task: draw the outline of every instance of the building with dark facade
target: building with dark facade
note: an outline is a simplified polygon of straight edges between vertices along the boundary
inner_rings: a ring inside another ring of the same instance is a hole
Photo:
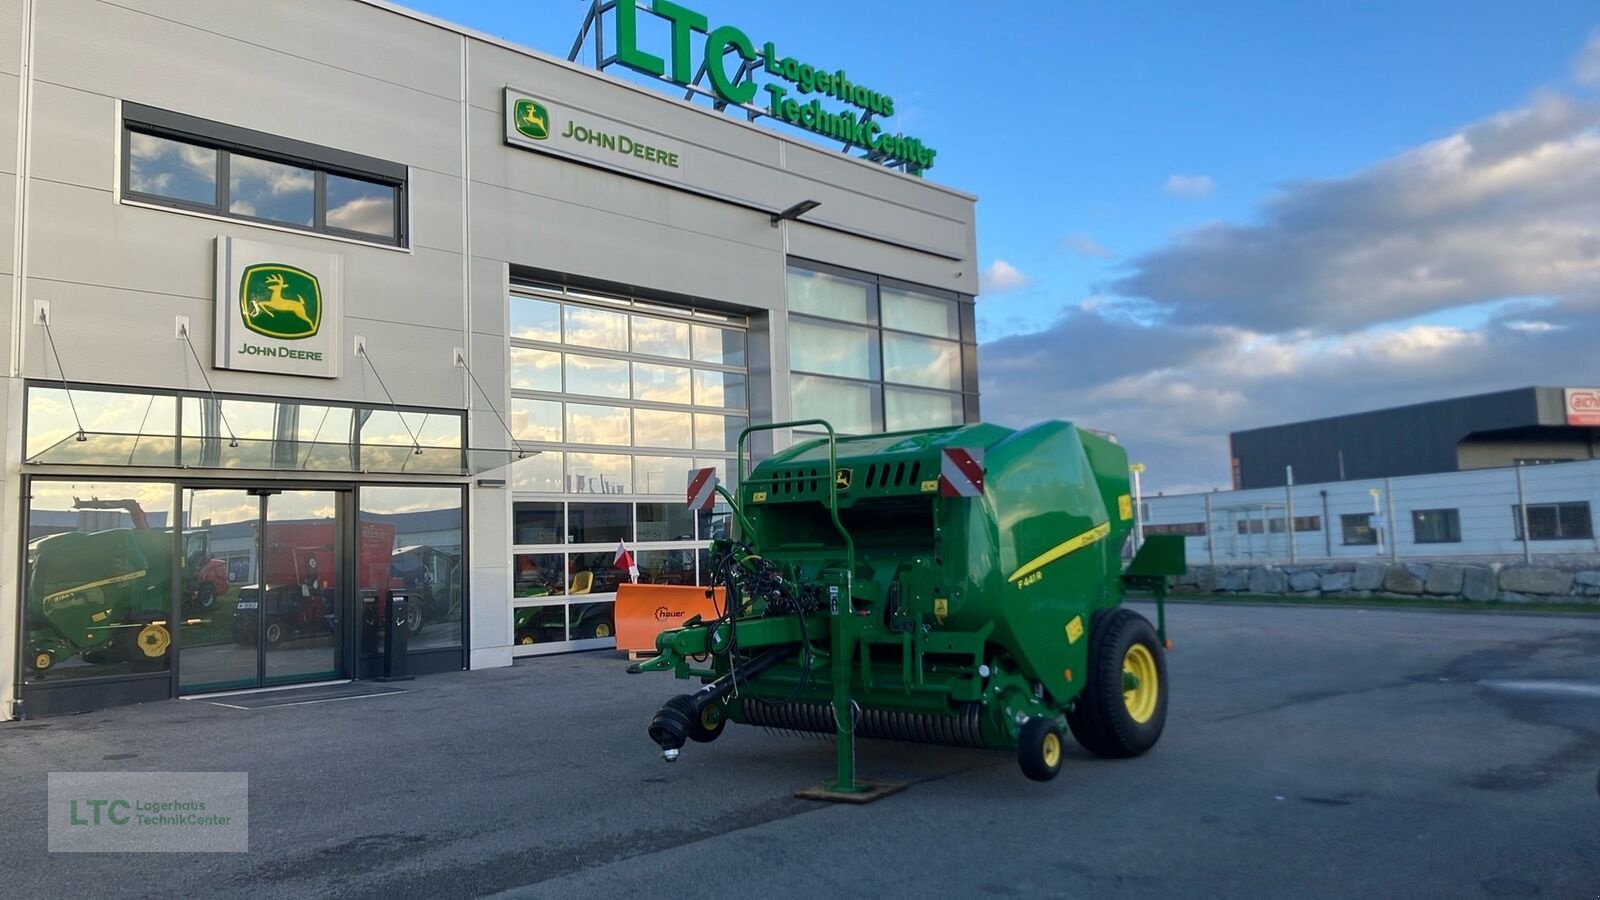
[[[1236,490],[1286,485],[1291,467],[1296,483],[1328,482],[1600,458],[1600,388],[1528,387],[1234,432],[1230,434],[1233,480]]]

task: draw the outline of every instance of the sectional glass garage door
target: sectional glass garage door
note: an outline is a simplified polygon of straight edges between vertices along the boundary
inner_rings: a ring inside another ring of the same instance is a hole
[[[726,531],[726,509],[694,517],[683,506],[688,473],[695,468],[717,466],[725,482],[732,481],[738,433],[750,423],[746,323],[742,317],[537,286],[520,289],[510,297],[511,429],[523,446],[543,451],[513,467],[513,630],[521,654],[584,648],[614,643],[613,607],[617,583],[629,575],[612,564],[619,542],[633,552],[644,582],[693,584],[703,580],[703,549],[714,534]]]

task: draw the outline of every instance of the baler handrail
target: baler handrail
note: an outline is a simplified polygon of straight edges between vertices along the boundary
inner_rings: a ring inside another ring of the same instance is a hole
[[[750,425],[741,431],[737,444],[737,463],[739,467],[739,481],[742,486],[750,473],[746,471],[745,440],[756,432],[815,425],[820,425],[828,432],[829,465],[826,478],[828,486],[828,509],[836,530],[845,542],[847,558],[847,571],[853,576],[855,569],[855,550],[853,538],[840,519],[838,510],[837,455],[837,435],[831,423],[821,419],[807,419],[784,422]]]

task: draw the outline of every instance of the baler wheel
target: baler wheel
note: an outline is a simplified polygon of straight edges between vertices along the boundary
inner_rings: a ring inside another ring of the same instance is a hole
[[[1140,755],[1152,747],[1160,737],[1166,716],[1167,671],[1164,651],[1154,629],[1146,619],[1126,608],[1104,610],[1091,619],[1087,685],[1066,718],[1074,738],[1088,751],[1103,758],[1125,758]]]
[[[688,735],[691,740],[701,743],[708,743],[720,736],[725,728],[727,721],[726,713],[718,703],[712,703],[705,706],[698,717],[692,722]]]
[[[1018,737],[1018,759],[1020,768],[1028,779],[1041,782],[1052,780],[1059,773],[1064,752],[1061,730],[1054,719],[1042,717],[1033,717],[1023,724]]]

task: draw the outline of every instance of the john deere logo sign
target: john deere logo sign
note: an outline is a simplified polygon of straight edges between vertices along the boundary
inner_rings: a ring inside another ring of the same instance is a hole
[[[673,139],[571,107],[554,109],[534,97],[507,87],[503,95],[504,142],[512,146],[572,158],[658,179],[664,176],[676,180],[681,173],[683,147]]]
[[[283,340],[299,340],[315,336],[320,328],[322,313],[321,289],[316,276],[298,268],[280,264],[258,264],[246,267],[241,278],[239,290],[240,309],[245,327],[258,334]]]
[[[534,140],[546,140],[549,136],[549,113],[545,106],[531,99],[518,99],[515,103],[515,126],[518,132]]]
[[[285,375],[337,377],[342,339],[342,258],[336,254],[219,236],[217,246],[215,337],[217,367]]]

